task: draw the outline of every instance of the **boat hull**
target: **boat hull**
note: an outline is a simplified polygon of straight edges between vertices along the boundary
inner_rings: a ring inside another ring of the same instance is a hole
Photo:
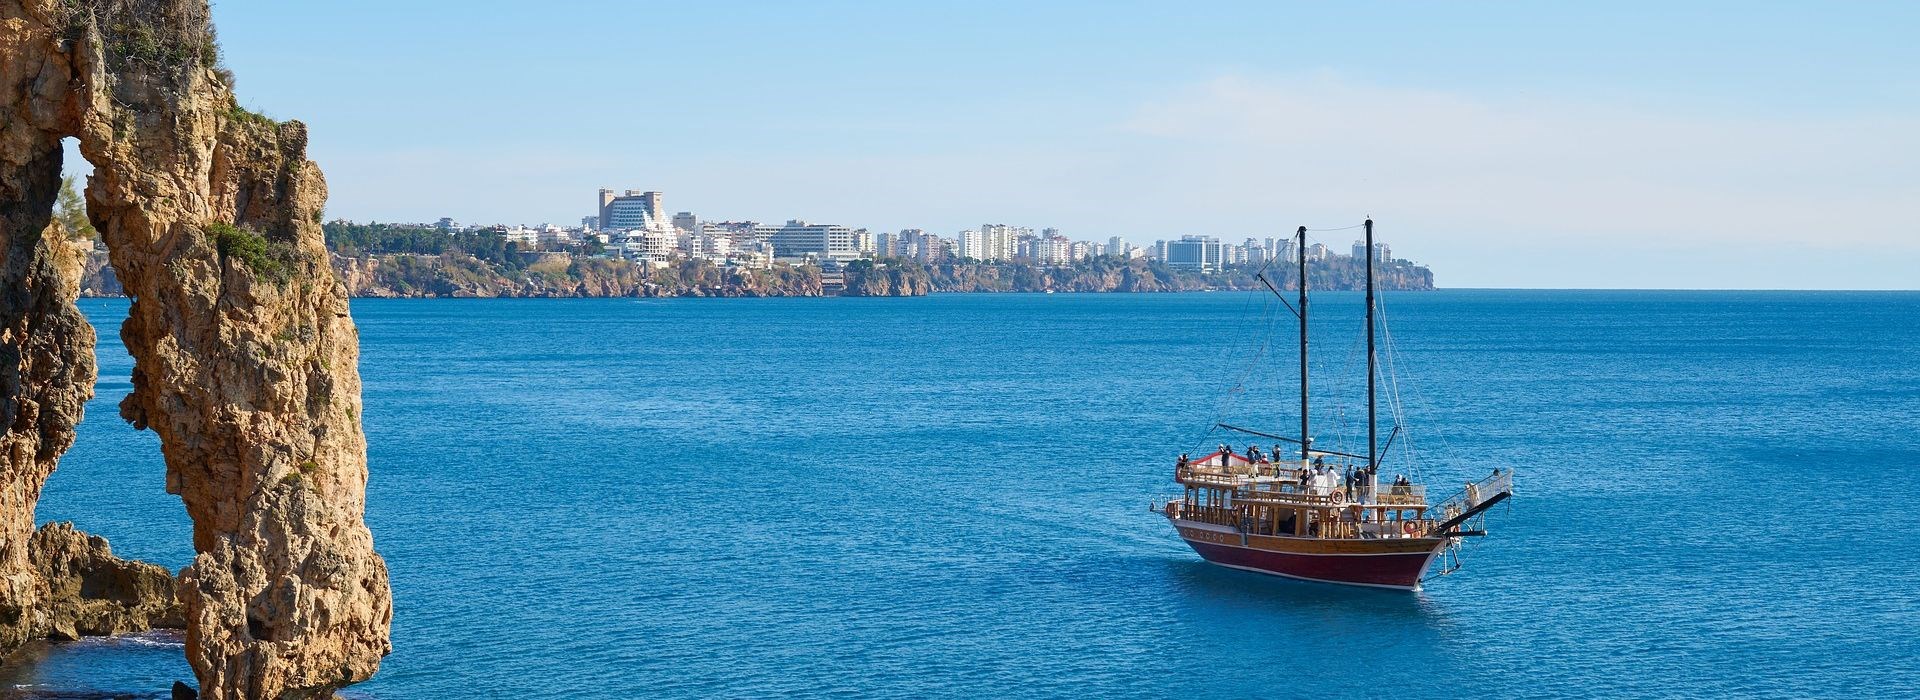
[[[1221,566],[1296,579],[1338,584],[1417,591],[1422,577],[1430,564],[1445,548],[1447,541],[1441,538],[1422,538],[1363,540],[1324,540],[1312,538],[1253,536],[1242,537],[1237,531],[1215,525],[1174,521],[1183,540],[1204,560]]]

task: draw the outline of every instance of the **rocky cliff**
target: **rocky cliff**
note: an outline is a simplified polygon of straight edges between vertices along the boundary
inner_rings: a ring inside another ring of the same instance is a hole
[[[110,263],[109,257],[104,250],[88,252],[85,258],[79,292],[80,297],[123,297],[125,293]]]
[[[0,388],[6,428],[0,475],[0,643],[18,643],[41,600],[28,552],[34,499],[71,438],[93,380],[92,332],[73,305],[84,261],[47,232],[61,165],[61,137],[73,137],[95,169],[85,191],[89,219],[99,231],[120,284],[133,301],[120,337],[135,360],[132,392],[120,404],[123,419],[158,434],[167,466],[166,488],[181,497],[193,522],[194,561],[180,576],[188,655],[205,698],[326,698],[337,688],[370,677],[389,648],[391,605],[387,574],[363,520],[366,468],[355,333],[342,287],[329,265],[319,224],[326,191],[319,169],[305,157],[306,127],[253,114],[237,106],[230,74],[220,67],[206,0],[0,0],[0,308]]]
[[[785,268],[755,271],[727,269],[695,261],[681,261],[664,268],[644,271],[637,265],[624,261],[559,255],[534,257],[526,266],[510,269],[487,263],[469,255],[453,252],[437,255],[390,254],[363,256],[333,256],[333,268],[352,297],[395,298],[618,297],[723,297],[822,296],[821,274],[814,268]]]
[[[530,257],[525,265],[506,267],[458,251],[432,255],[392,253],[333,257],[333,267],[353,297],[595,297],[758,296],[919,296],[934,293],[1023,292],[1171,292],[1209,290],[1264,290],[1252,266],[1208,274],[1176,269],[1155,261],[1102,258],[1055,267],[1019,262],[948,262],[925,264],[909,260],[855,261],[845,268],[843,289],[824,292],[819,269],[778,266],[771,270],[741,271],[685,260],[647,272],[626,261],[554,253]],[[1339,259],[1313,263],[1315,287],[1321,290],[1358,290],[1366,279],[1360,263]],[[1398,261],[1380,266],[1376,278],[1384,290],[1432,290],[1432,273],[1426,268]],[[1278,288],[1291,288],[1296,272],[1282,265],[1263,272]],[[87,293],[110,288],[109,277],[88,277]]]

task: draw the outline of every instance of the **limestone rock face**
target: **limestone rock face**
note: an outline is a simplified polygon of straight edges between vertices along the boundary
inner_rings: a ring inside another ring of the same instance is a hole
[[[0,269],[0,392],[5,402],[4,462],[0,469],[0,643],[27,625],[38,596],[26,555],[33,507],[42,483],[68,445],[93,379],[91,331],[72,305],[81,263],[46,233],[59,176],[62,137],[73,136],[95,169],[86,189],[89,214],[132,306],[120,336],[135,360],[132,393],[121,402],[122,418],[158,434],[167,465],[166,487],[181,497],[194,524],[195,561],[180,575],[189,655],[205,698],[316,698],[371,676],[390,647],[391,603],[387,572],[363,520],[367,473],[357,368],[357,338],[344,291],[329,267],[319,223],[327,191],[319,169],[305,157],[307,130],[299,122],[278,122],[240,109],[218,60],[206,0],[0,0]]]
[[[46,173],[58,171],[58,142],[49,150],[27,153],[8,145],[0,150],[0,431],[0,526],[0,648],[11,648],[41,633],[33,628],[33,612],[38,609],[40,587],[30,563],[30,539],[34,530],[34,506],[61,453],[71,446],[86,401],[92,397],[95,375],[93,330],[74,305],[76,277],[58,227],[49,228],[50,182]],[[51,156],[53,170],[44,169]],[[0,138],[11,136],[0,129]]]
[[[34,631],[59,639],[76,639],[83,635],[117,635],[157,628],[180,628],[186,625],[173,573],[155,564],[125,561],[113,555],[106,539],[77,532],[70,523],[50,523],[35,532],[30,543],[32,567],[42,587]]]

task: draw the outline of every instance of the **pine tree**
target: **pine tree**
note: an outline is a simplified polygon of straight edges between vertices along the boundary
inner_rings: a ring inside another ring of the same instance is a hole
[[[97,238],[97,233],[87,216],[85,202],[76,187],[76,177],[69,175],[63,177],[61,188],[58,197],[56,219],[62,224],[70,238],[91,240]]]

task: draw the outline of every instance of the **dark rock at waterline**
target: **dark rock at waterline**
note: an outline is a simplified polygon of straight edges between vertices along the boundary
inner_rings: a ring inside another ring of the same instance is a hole
[[[171,700],[198,700],[198,692],[192,687],[181,681],[175,681],[171,690]]]

